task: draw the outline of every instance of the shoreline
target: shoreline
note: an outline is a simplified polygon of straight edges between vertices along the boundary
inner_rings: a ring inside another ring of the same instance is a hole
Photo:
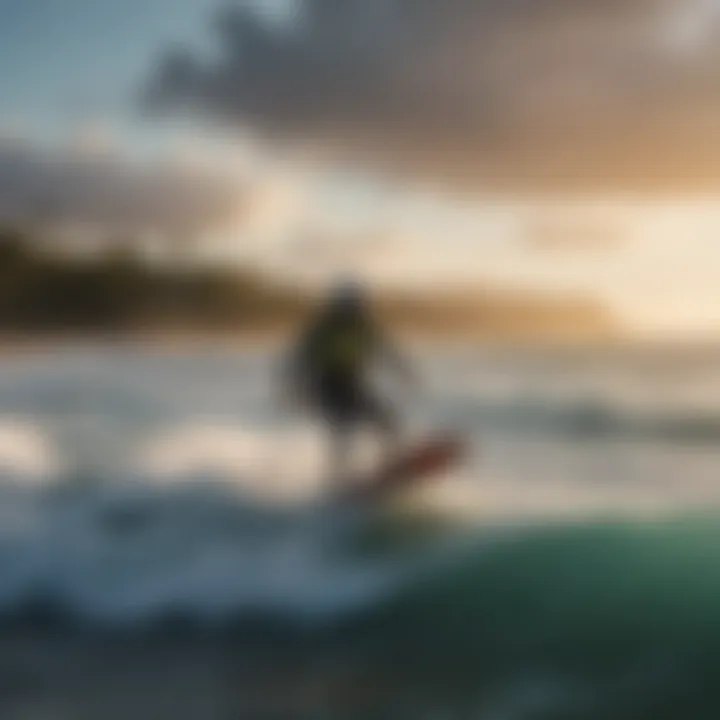
[[[290,327],[259,331],[244,331],[150,330],[119,332],[7,333],[0,333],[0,358],[50,351],[81,349],[90,347],[104,349],[123,348],[170,352],[188,352],[206,348],[216,351],[248,351],[278,348],[291,341],[297,331]],[[446,332],[430,332],[397,330],[395,336],[399,344],[422,349],[475,349],[490,353],[521,352],[535,352],[600,353],[625,351],[634,352],[711,352],[720,349],[720,338],[706,341],[686,341],[624,337],[598,338],[519,336],[490,336],[480,333]]]

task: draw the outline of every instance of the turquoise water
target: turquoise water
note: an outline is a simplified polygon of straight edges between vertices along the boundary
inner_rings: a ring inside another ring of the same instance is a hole
[[[715,519],[690,519],[652,524],[607,524],[529,529],[501,541],[478,540],[477,547],[459,554],[449,565],[403,591],[359,624],[379,663],[391,661],[390,667],[404,667],[419,677],[444,678],[446,699],[463,697],[485,717],[555,717],[713,717],[717,711],[720,650],[720,572],[717,567],[720,526]]]

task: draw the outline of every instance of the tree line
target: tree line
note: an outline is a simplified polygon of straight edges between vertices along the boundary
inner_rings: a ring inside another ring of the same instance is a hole
[[[308,300],[299,293],[268,281],[255,272],[241,268],[217,269],[149,266],[128,250],[113,250],[97,256],[81,258],[40,251],[28,235],[17,229],[0,229],[0,331],[24,332],[81,331],[117,331],[150,329],[154,327],[217,330],[264,327],[293,320],[303,312]]]

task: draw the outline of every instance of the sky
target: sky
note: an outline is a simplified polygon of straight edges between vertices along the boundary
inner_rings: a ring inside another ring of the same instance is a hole
[[[281,272],[316,271],[321,257],[327,274],[355,266],[377,283],[476,286],[486,283],[559,292],[587,293],[607,304],[641,331],[675,336],[720,334],[720,256],[720,23],[719,0],[255,0],[0,0],[0,216],[131,227],[150,225],[174,232],[187,229],[225,256],[261,262]]]
[[[48,138],[73,132],[78,123],[106,121],[131,128],[138,125],[134,100],[140,82],[166,44],[202,41],[207,15],[213,3],[209,0],[22,0],[0,0],[0,67],[4,68],[0,85],[0,106],[5,123],[31,129]]]

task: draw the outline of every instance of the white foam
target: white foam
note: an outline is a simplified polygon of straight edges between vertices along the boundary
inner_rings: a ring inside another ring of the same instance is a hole
[[[205,422],[186,425],[169,430],[150,440],[140,450],[134,471],[162,483],[181,483],[201,477],[211,477],[263,498],[278,500],[295,500],[309,499],[321,493],[328,485],[327,470],[327,449],[323,435],[313,427],[287,427],[259,429],[248,426]],[[369,468],[377,453],[377,445],[371,437],[361,436],[358,439],[355,465],[359,471]]]
[[[329,537],[323,515],[301,512],[288,516],[268,516],[258,508],[244,505],[227,492],[210,492],[208,487],[135,487],[133,492],[107,492],[115,487],[84,487],[76,494],[49,496],[39,492],[4,492],[0,523],[0,611],[21,607],[29,595],[40,590],[49,602],[59,602],[85,620],[116,625],[150,622],[179,610],[206,621],[222,621],[248,610],[259,610],[328,623],[382,596],[401,581],[403,568],[377,559],[364,561],[337,555],[340,537]]]
[[[61,473],[61,464],[58,452],[42,431],[33,424],[10,418],[0,418],[0,476],[19,482],[45,483]]]

